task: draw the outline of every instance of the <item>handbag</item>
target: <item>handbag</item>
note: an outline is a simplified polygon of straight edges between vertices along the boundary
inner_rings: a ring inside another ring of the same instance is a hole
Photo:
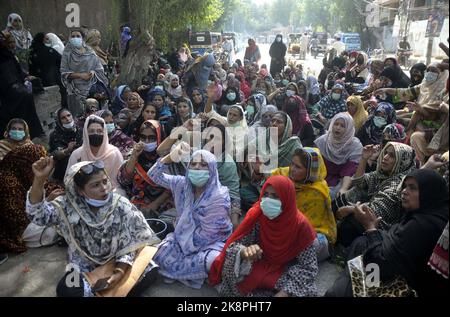
[[[347,263],[350,273],[353,295],[355,297],[417,297],[416,291],[410,287],[402,276],[398,276],[388,282],[380,281],[378,286],[371,286],[366,283],[366,272],[362,255],[348,261]]]

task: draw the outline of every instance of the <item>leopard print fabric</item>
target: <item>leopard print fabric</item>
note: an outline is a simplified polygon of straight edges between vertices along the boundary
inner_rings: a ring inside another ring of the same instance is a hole
[[[364,271],[362,267],[362,257],[360,256],[356,258],[349,261],[348,265],[350,272],[353,294],[354,297],[417,297],[416,291],[409,287],[409,286],[404,278],[400,276],[398,276],[394,279],[388,282],[381,282],[378,287],[371,287],[367,286],[364,282],[366,278]]]

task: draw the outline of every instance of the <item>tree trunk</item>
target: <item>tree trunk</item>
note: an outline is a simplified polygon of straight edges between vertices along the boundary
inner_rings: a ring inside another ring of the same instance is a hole
[[[147,76],[148,72],[148,67],[153,59],[155,54],[155,41],[152,35],[155,23],[158,16],[158,8],[161,4],[161,0],[127,0],[125,5],[127,9],[127,19],[131,28],[132,39],[129,43],[129,49],[126,57],[121,60],[121,70],[117,83],[129,85],[131,89],[136,90],[141,84],[143,77]]]

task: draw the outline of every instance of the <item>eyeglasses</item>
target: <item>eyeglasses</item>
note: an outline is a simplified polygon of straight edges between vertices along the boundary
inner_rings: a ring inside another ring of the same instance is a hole
[[[81,172],[86,175],[91,175],[94,171],[103,170],[105,169],[105,165],[103,161],[96,161],[92,163],[90,163],[80,168],[79,172]]]

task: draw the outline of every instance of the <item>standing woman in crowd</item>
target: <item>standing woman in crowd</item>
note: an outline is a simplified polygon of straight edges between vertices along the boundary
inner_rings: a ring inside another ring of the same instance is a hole
[[[65,47],[64,45],[60,38],[55,34],[53,33],[46,33],[44,41],[45,39],[46,46],[53,48],[55,50],[62,56]]]
[[[108,53],[103,51],[100,46],[101,39],[101,35],[100,31],[96,29],[92,29],[87,33],[86,40],[86,44],[92,48],[100,60],[102,65],[103,65],[105,72],[107,71],[108,61]]]
[[[64,50],[61,62],[61,79],[63,84],[67,90],[68,96],[68,107],[73,116],[77,117],[83,113],[86,99],[92,86],[98,83],[108,88],[108,81],[105,75],[103,67],[100,60],[97,56],[92,48],[85,44],[83,39],[84,35],[81,31],[75,30],[70,33],[70,39]]]
[[[20,65],[22,66],[25,71],[28,71],[28,59],[29,49],[32,43],[33,38],[30,32],[24,27],[23,22],[21,16],[15,13],[11,13],[8,17],[7,26],[4,31],[10,33],[13,37],[15,41],[15,48],[13,53],[18,57]]]
[[[82,145],[83,131],[75,124],[75,120],[69,110],[62,108],[56,112],[55,124],[56,122],[55,130],[50,134],[49,147],[49,153],[53,156],[55,167],[52,176],[53,178],[62,183],[66,171],[70,156],[74,150],[78,148]]]
[[[215,260],[211,268],[209,279],[211,284],[216,286],[221,296],[248,296],[303,297],[318,296],[315,281],[318,271],[318,267],[315,248],[313,244],[316,237],[314,229],[304,215],[298,209],[296,204],[294,184],[286,177],[277,175],[269,178],[264,185],[258,201],[249,211],[244,220],[233,234],[227,241],[221,253]]]
[[[282,39],[282,34],[278,34],[275,39],[275,40],[272,44],[269,51],[269,54],[271,58],[270,70],[270,74],[274,77],[276,73],[281,73],[286,63],[285,61],[285,57],[287,49],[286,45],[283,43]]]
[[[44,87],[56,85],[61,85],[60,67],[61,61],[61,55],[57,51],[47,45],[49,44],[45,42],[45,37],[44,33],[37,33],[34,38],[31,47],[29,59],[29,74],[40,78]]]
[[[0,135],[4,133],[7,125],[10,120],[14,118],[20,118],[26,121],[30,129],[30,139],[43,136],[45,134],[38,116],[36,112],[36,109],[32,92],[28,90],[24,83],[31,78],[24,73],[14,54],[15,42],[13,36],[9,33],[0,32],[0,102],[2,106],[2,111],[0,111]]]

